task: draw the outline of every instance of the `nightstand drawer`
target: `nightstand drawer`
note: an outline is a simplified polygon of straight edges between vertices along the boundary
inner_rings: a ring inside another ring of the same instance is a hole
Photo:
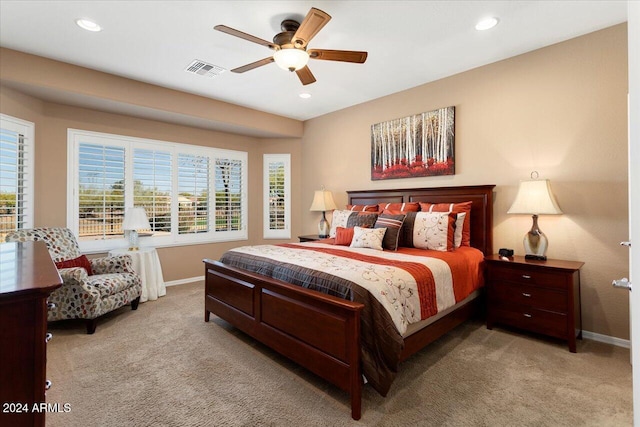
[[[496,281],[509,281],[520,284],[543,286],[548,287],[566,289],[566,274],[540,270],[531,268],[527,269],[513,268],[490,268],[490,279]]]
[[[498,303],[505,306],[516,304],[562,313],[566,313],[568,305],[568,297],[566,292],[560,291],[534,286],[520,284],[516,285],[505,282],[495,282],[490,285],[491,298],[495,298]]]
[[[567,316],[563,314],[530,308],[522,306],[513,306],[507,307],[500,305],[495,307],[493,315],[494,321],[530,331],[560,338],[565,338],[567,335]]]

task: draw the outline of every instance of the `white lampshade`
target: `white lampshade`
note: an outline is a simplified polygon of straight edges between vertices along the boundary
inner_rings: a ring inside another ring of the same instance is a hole
[[[326,190],[317,190],[314,194],[314,198],[311,206],[309,211],[326,211],[336,209],[337,207],[333,199],[331,192]]]
[[[134,207],[126,210],[124,221],[122,226],[123,230],[132,230],[149,229],[151,228],[147,217],[145,209],[141,207]]]
[[[551,191],[549,180],[539,180],[521,181],[515,200],[507,213],[510,214],[529,214],[533,215],[550,214],[563,214],[557,203]]]
[[[306,66],[308,62],[309,58],[309,54],[305,50],[294,48],[284,48],[275,52],[273,56],[274,60],[279,67],[285,70],[294,71],[298,70]]]

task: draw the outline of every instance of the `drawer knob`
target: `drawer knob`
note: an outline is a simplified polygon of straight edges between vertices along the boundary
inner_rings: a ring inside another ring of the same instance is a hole
[[[528,318],[532,318],[532,315],[527,313],[523,313],[523,316]]]
[[[52,386],[52,382],[50,380],[46,380],[45,383],[45,391],[48,391]]]
[[[532,276],[523,274],[522,277],[522,278],[527,279],[531,279],[531,277]]]
[[[47,343],[52,339],[53,335],[52,333],[46,333],[45,338],[45,342]]]
[[[532,296],[530,295],[532,294],[523,292],[522,294],[523,296],[528,298]]]

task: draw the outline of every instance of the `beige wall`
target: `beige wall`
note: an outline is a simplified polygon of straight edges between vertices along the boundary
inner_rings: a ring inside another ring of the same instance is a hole
[[[305,122],[303,138],[260,139],[73,107],[40,100],[14,89],[31,85],[47,86],[58,91],[70,90],[73,81],[55,71],[68,75],[69,68],[55,63],[43,77],[31,72],[23,78],[20,69],[6,64],[9,56],[31,63],[35,58],[3,51],[0,93],[0,112],[36,122],[36,226],[66,224],[66,131],[67,127],[249,151],[249,237],[248,243],[262,243],[262,153],[292,153],[292,236],[315,233],[319,215],[308,211],[314,191],[322,185],[331,190],[338,205],[346,204],[346,190],[448,186],[453,185],[496,184],[494,211],[494,248],[510,247],[522,254],[522,237],[531,225],[530,217],[505,215],[515,196],[519,179],[527,179],[532,170],[537,170],[542,178],[549,178],[564,215],[540,217],[540,226],[550,239],[549,257],[585,261],[582,273],[583,327],[588,331],[628,339],[628,294],[611,289],[611,279],[628,275],[628,252],[617,243],[628,238],[627,191],[627,56],[626,25],[621,25],[470,71]],[[456,107],[456,172],[455,176],[378,181],[370,181],[370,124],[452,105]],[[240,242],[167,248],[159,249],[166,280],[177,280],[202,275],[202,258],[216,258],[225,250]],[[127,89],[137,94],[129,103],[142,102],[156,110],[175,110],[171,94],[148,84],[126,81]],[[73,68],[75,78],[82,78],[80,86],[92,96],[108,96],[111,76]],[[288,119],[282,122],[288,135],[298,136],[298,125]],[[172,94],[186,104],[193,99],[177,92]],[[250,124],[266,122],[272,127],[272,122],[259,115]],[[96,93],[91,79],[101,82],[101,93]],[[119,90],[117,102],[127,102],[126,94]],[[207,106],[206,100],[198,99],[199,111]],[[219,111],[213,119],[224,117],[229,112]],[[216,109],[227,107],[213,101]],[[275,132],[265,124],[264,131]]]
[[[307,121],[303,136],[301,205],[303,232],[313,233],[320,216],[308,211],[314,191],[323,185],[332,192],[339,207],[347,202],[346,190],[451,186],[495,183],[494,226],[494,250],[503,247],[514,248],[517,254],[523,254],[522,238],[531,225],[531,217],[505,214],[515,197],[519,180],[528,179],[532,170],[538,171],[541,178],[548,178],[564,215],[540,217],[539,224],[550,240],[548,257],[586,262],[581,272],[583,327],[588,331],[627,339],[629,335],[628,294],[611,288],[611,279],[628,276],[628,249],[619,247],[619,241],[628,240],[627,163],[627,49],[626,28],[624,24],[568,41]],[[446,106],[455,106],[456,134],[456,174],[452,176],[376,181],[370,181],[370,125]]]

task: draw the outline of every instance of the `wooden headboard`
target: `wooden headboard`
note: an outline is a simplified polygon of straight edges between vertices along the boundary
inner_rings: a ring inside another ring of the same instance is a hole
[[[493,253],[492,239],[493,225],[493,191],[494,185],[479,185],[474,186],[448,187],[382,190],[347,191],[349,204],[366,204],[416,202],[443,203],[458,203],[472,201],[471,218],[471,246],[481,250],[486,256]]]

